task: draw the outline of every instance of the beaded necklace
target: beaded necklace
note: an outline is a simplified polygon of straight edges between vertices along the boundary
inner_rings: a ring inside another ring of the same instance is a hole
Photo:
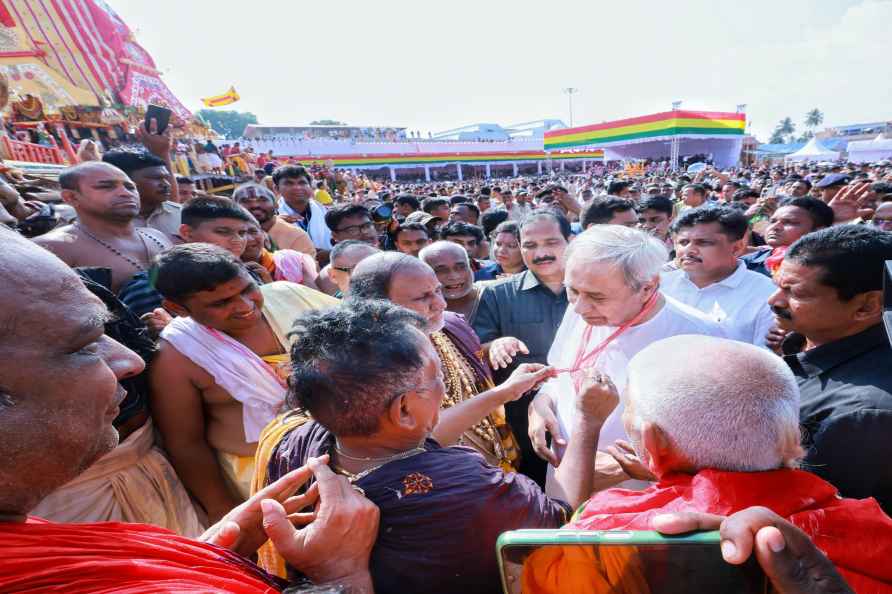
[[[146,267],[136,260],[128,256],[108,243],[97,237],[83,226],[80,222],[76,222],[75,226],[87,236],[105,248],[112,253],[118,256],[126,261],[140,272],[146,272]],[[146,236],[153,242],[163,251],[166,247],[159,241],[150,235],[146,235],[142,233],[137,228],[136,234],[140,239],[144,248],[146,256],[146,261],[151,260],[148,246],[145,240]]]
[[[430,337],[442,363],[446,388],[446,394],[444,398],[442,408],[449,408],[475,396],[477,392],[474,372],[447,336],[441,332],[433,332]],[[490,417],[486,416],[478,423],[471,428],[473,433],[492,445],[496,455],[500,460],[506,457],[498,432]]]

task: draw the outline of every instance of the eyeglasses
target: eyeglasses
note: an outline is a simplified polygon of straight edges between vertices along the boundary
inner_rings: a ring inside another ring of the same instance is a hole
[[[349,236],[356,236],[375,230],[374,222],[368,221],[364,223],[349,226],[336,230],[338,233]]]

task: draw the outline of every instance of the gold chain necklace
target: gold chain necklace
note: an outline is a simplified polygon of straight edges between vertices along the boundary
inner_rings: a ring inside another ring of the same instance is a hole
[[[354,483],[376,471],[388,463],[409,458],[426,451],[424,447],[419,446],[410,450],[385,458],[369,458],[366,460],[383,460],[381,463],[358,473],[353,473],[345,469],[335,462],[334,466],[335,472],[344,476],[348,479],[350,483]],[[346,458],[352,457],[346,455],[335,445],[335,452],[338,456],[342,456]],[[357,460],[365,460],[361,458],[353,458]]]
[[[440,357],[443,368],[446,387],[446,394],[444,398],[442,408],[448,408],[473,397],[477,394],[475,376],[473,370],[448,337],[441,332],[435,332],[430,335],[433,344]],[[472,431],[487,442],[492,444],[496,456],[501,459],[505,457],[500,438],[495,426],[490,417],[486,416],[478,423],[472,427]]]

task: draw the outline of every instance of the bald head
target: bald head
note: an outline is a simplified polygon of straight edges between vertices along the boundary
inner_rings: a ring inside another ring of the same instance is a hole
[[[0,297],[4,305],[0,318],[0,508],[6,513],[24,514],[48,494],[69,481],[117,444],[117,433],[112,425],[122,395],[117,381],[143,371],[143,362],[134,354],[103,335],[108,311],[100,300],[89,292],[74,272],[48,251],[6,229],[0,229],[3,256],[0,260]]]
[[[799,425],[799,390],[793,374],[783,360],[764,349],[745,343],[699,335],[681,335],[654,342],[634,356],[628,366],[626,425],[630,435],[639,435],[644,422],[656,425],[667,437],[678,455],[695,469],[712,468],[721,470],[755,472],[795,466],[801,455]]]
[[[373,255],[363,260],[354,269],[350,279],[349,292],[351,297],[363,299],[389,299],[390,288],[393,277],[397,272],[424,271],[428,274],[433,275],[431,268],[415,257],[397,252],[381,252]]]
[[[110,173],[123,174],[123,171],[111,164],[100,161],[87,161],[65,169],[60,175],[59,180],[60,185],[63,190],[78,190],[81,179],[86,175],[92,173]]]
[[[441,255],[448,255],[456,257],[463,257],[470,263],[469,256],[466,250],[462,245],[448,241],[437,241],[423,248],[419,253],[419,259],[427,264],[432,266],[430,259],[436,258]]]

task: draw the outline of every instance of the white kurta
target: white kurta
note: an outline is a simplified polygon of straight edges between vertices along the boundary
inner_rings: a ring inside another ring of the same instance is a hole
[[[630,328],[614,340],[601,354],[595,366],[597,370],[608,375],[620,391],[624,390],[627,378],[626,369],[629,362],[634,355],[653,342],[676,335],[692,334],[725,337],[723,329],[700,312],[665,296],[665,303],[654,317],[644,323]],[[548,355],[548,364],[558,368],[569,368],[573,366],[586,324],[570,305],[566,312]],[[554,402],[562,432],[569,439],[577,412],[575,388],[570,373],[563,373],[545,383],[542,389]],[[622,401],[608,418],[601,430],[598,449],[602,450],[618,439],[628,439],[620,418],[624,409]],[[585,352],[589,352],[615,331],[616,327],[602,326],[594,328]],[[704,353],[692,353],[693,357]]]

